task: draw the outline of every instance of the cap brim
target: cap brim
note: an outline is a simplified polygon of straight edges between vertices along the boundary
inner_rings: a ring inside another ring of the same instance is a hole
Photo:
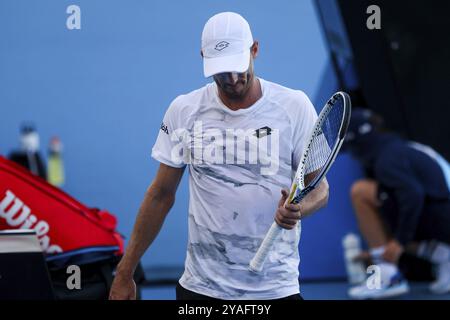
[[[219,73],[230,72],[237,72],[241,73],[247,71],[249,67],[250,61],[250,50],[246,50],[239,54],[221,57],[207,58],[203,57],[204,75],[206,77],[210,77],[214,75]]]

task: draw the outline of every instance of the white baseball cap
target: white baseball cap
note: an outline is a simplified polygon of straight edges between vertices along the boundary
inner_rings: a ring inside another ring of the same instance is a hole
[[[202,46],[204,70],[204,76],[209,77],[219,73],[228,72],[237,72],[241,73],[248,70],[250,62],[250,49],[253,44],[253,39],[249,24],[241,15],[231,12],[224,12],[215,15],[208,20],[204,27],[202,35]]]

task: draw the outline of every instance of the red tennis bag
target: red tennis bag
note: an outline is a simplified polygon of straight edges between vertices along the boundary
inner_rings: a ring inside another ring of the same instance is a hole
[[[89,208],[76,200],[61,190],[52,186],[44,180],[31,174],[28,170],[0,156],[0,230],[11,229],[35,229],[42,248],[46,255],[47,261],[56,266],[62,266],[70,264],[82,264],[123,255],[123,237],[116,231],[117,219],[107,211]]]

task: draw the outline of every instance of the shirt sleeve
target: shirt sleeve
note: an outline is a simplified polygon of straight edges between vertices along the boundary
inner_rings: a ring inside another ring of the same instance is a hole
[[[180,168],[185,167],[186,162],[183,156],[186,149],[184,146],[184,141],[186,138],[186,130],[181,127],[180,122],[181,115],[180,114],[180,99],[176,98],[171,104],[166,112],[162,122],[160,128],[156,141],[152,149],[151,156],[156,160],[171,167]]]
[[[298,108],[298,112],[296,118],[292,120],[294,121],[293,130],[293,144],[292,165],[294,170],[297,170],[299,164],[305,148],[307,144],[313,129],[316,121],[318,117],[317,113],[312,103],[306,94],[302,91],[298,91],[300,103],[300,108]],[[314,171],[313,169],[308,171]]]

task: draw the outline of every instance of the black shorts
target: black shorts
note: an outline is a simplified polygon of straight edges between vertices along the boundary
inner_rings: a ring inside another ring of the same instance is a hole
[[[176,300],[202,300],[217,301],[221,299],[218,299],[214,298],[200,294],[194,292],[186,289],[183,287],[178,283],[177,282],[176,291]],[[303,300],[302,296],[299,294],[295,294],[293,295],[278,299],[273,299],[276,300]]]
[[[450,200],[448,199],[441,200],[426,198],[423,211],[422,212],[415,232],[414,241],[429,240],[435,240],[450,244]],[[398,227],[398,208],[395,197],[393,195],[393,191],[382,186],[379,186],[378,191],[378,198],[381,204],[380,211],[383,221],[388,231],[391,235],[395,234]]]

